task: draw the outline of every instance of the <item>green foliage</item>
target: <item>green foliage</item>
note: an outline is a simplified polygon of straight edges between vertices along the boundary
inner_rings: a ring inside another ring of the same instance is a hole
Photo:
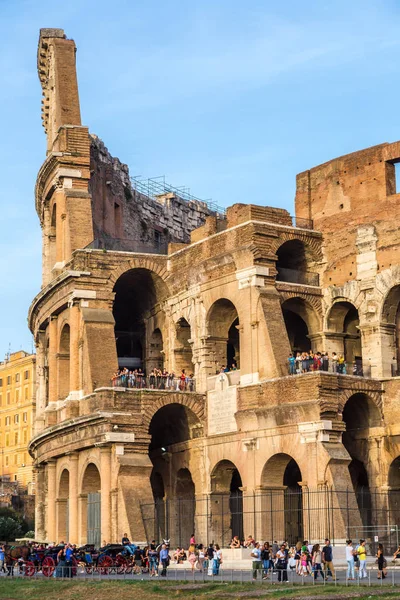
[[[26,538],[29,538],[34,539],[35,537],[35,532],[32,530],[27,531],[25,534],[24,534]]]
[[[21,534],[25,534],[30,528],[28,524],[24,518],[17,512],[13,508],[3,507],[0,510],[0,518],[2,517],[6,518],[10,518],[17,522],[20,526],[21,530]],[[0,535],[0,539],[4,539],[1,537]]]
[[[20,523],[16,520],[10,517],[0,516],[0,540],[7,542],[13,541],[22,534],[22,529]]]

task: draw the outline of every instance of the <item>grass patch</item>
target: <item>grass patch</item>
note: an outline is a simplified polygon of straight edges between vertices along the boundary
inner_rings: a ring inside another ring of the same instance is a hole
[[[52,579],[48,580],[11,579],[4,577],[0,577],[0,600],[111,600],[162,600],[178,598],[203,598],[209,600],[239,599],[248,600],[263,598],[295,600],[316,600],[328,598],[332,600],[363,599],[374,598],[395,600],[400,597],[399,589],[389,587],[385,588],[375,586],[363,588],[327,585],[315,587],[311,586],[297,586],[283,587],[278,584],[267,585],[215,583],[197,584],[174,581],[159,582],[123,581],[108,581],[56,580]]]

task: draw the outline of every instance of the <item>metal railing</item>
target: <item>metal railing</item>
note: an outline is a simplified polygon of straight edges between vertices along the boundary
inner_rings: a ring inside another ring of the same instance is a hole
[[[376,553],[378,542],[383,543],[386,553],[392,555],[399,546],[399,533],[397,525],[400,515],[400,491],[382,492],[378,489],[360,488],[355,493],[354,489],[335,490],[327,486],[323,489],[302,488],[297,490],[290,488],[274,489],[251,493],[234,492],[230,494],[215,493],[171,499],[158,499],[155,503],[141,504],[141,510],[148,539],[171,539],[171,546],[186,546],[194,531],[197,543],[217,542],[223,549],[229,547],[234,534],[242,541],[250,534],[257,540],[273,542],[285,540],[292,545],[307,538],[311,544],[329,538],[331,542],[344,544],[345,539],[366,539],[370,555]]]
[[[153,242],[143,243],[145,242],[139,242],[135,240],[115,238],[97,238],[84,248],[86,249],[100,249],[106,251],[118,251],[142,253],[153,254],[167,254],[168,250],[168,243],[160,241],[159,243]]]
[[[196,383],[194,377],[187,376],[185,379],[171,375],[163,376],[140,376],[127,374],[114,377],[111,380],[111,386],[128,389],[159,390],[185,392],[196,392]]]
[[[319,286],[319,274],[317,273],[303,271],[295,269],[277,267],[278,272],[276,277],[276,281],[314,286]]]
[[[326,372],[344,375],[350,375],[362,377],[371,377],[371,365],[363,363],[362,361],[346,362],[333,361],[331,358],[326,361],[321,360],[316,363],[311,359],[296,359],[294,364],[289,361],[288,368],[288,375],[297,375],[312,372]]]

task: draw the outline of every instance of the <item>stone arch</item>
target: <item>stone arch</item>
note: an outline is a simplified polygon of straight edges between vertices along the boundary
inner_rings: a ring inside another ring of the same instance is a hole
[[[151,355],[151,335],[154,330],[159,328],[164,321],[162,307],[163,302],[168,298],[169,291],[165,282],[156,272],[144,267],[137,267],[129,270],[124,270],[123,274],[116,280],[113,290],[115,294],[113,306],[113,314],[115,321],[115,333],[118,361],[120,368],[126,367],[132,369],[154,367]]]
[[[63,400],[67,397],[70,391],[70,326],[66,321],[62,326],[59,337],[59,341],[57,361],[58,369],[57,377],[58,385],[58,399]]]
[[[148,400],[142,400],[143,425],[148,432],[149,430],[151,421],[157,412],[164,407],[174,404],[178,404],[183,406],[190,410],[195,416],[199,423],[204,426],[206,417],[205,410],[205,401],[203,397],[196,395],[195,399],[190,395],[183,393],[174,393],[164,392],[166,393],[161,393],[158,399],[154,401],[154,399]]]
[[[285,453],[279,453],[270,457],[265,463],[261,476],[261,486],[264,491],[262,498],[267,519],[264,525],[273,539],[287,539],[291,545],[304,537],[303,517],[302,473],[298,464],[293,457]]]
[[[79,490],[80,488],[80,522],[81,536],[83,540],[90,544],[95,544],[95,547],[100,547],[101,539],[101,477],[99,467],[92,460],[88,459],[82,469]]]
[[[243,520],[243,495],[242,491],[243,483],[242,478],[238,469],[232,461],[226,459],[222,459],[215,465],[211,471],[211,493],[210,497],[211,515],[211,535],[214,540],[219,540],[223,547],[229,543],[233,536],[237,535],[240,539],[244,539]]]
[[[390,465],[388,473],[388,484],[389,490],[388,494],[389,498],[389,523],[398,523],[400,519],[400,456],[397,456]]]
[[[70,474],[68,469],[64,467],[61,472],[58,482],[57,493],[56,516],[56,520],[57,542],[62,541],[69,542],[69,485]]]
[[[174,399],[167,401],[163,398],[155,402],[155,406],[150,405],[146,411],[143,419],[144,425],[151,437],[150,447],[150,451],[161,448],[166,448],[169,446],[195,438],[202,437],[203,433],[202,420],[204,417],[204,412],[196,407],[197,403],[193,402],[178,401],[177,394]]]
[[[211,346],[210,352],[214,357],[215,371],[218,371],[221,367],[230,366],[233,362],[240,369],[240,320],[239,313],[235,304],[228,298],[222,297],[215,300],[208,310],[206,317],[206,329],[208,336],[208,341]]]
[[[351,375],[352,369],[350,365],[356,364],[356,374],[362,374],[363,369],[362,360],[362,354],[361,335],[359,327],[360,322],[358,309],[353,302],[343,299],[336,299],[329,309],[326,316],[327,335],[335,344],[335,349],[338,355],[343,355],[345,360],[348,364],[347,373]]]
[[[144,257],[140,257],[138,256],[124,262],[119,266],[115,267],[110,274],[109,279],[109,283],[113,289],[119,278],[129,271],[136,269],[143,269],[151,272],[158,276],[162,280],[169,290],[168,280],[169,274],[167,268],[167,257],[161,261],[156,261],[148,256]]]
[[[389,338],[387,352],[390,353],[391,365],[391,376],[398,376],[400,372],[399,364],[400,366],[400,283],[393,285],[387,292],[383,300],[381,308],[381,321],[385,326],[385,330],[386,334]]]
[[[299,351],[302,352],[312,349],[311,339],[311,335],[320,331],[321,320],[313,305],[305,299],[295,294],[282,302],[281,307],[291,349],[295,352]]]
[[[297,241],[303,244],[313,263],[319,262],[323,260],[323,257],[320,238],[311,237],[305,233],[297,232],[295,234],[287,232],[279,232],[279,236],[273,242],[272,240],[270,248],[272,253],[276,254],[281,246],[288,242]]]
[[[346,404],[351,397],[357,394],[363,394],[369,398],[379,410],[382,418],[383,414],[383,404],[382,393],[377,390],[371,390],[370,387],[361,380],[356,382],[351,389],[346,389],[341,391],[339,395],[337,408],[339,413],[343,414],[343,411]]]

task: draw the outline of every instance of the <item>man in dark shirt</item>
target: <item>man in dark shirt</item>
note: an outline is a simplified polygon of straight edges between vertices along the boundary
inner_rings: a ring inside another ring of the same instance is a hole
[[[121,543],[125,547],[127,551],[130,555],[134,555],[135,549],[136,551],[136,546],[130,542],[129,538],[127,537],[127,533],[124,533]]]
[[[325,539],[325,545],[322,550],[322,560],[324,564],[324,570],[326,579],[330,575],[335,580],[335,572],[333,564],[333,550],[329,539]]]

